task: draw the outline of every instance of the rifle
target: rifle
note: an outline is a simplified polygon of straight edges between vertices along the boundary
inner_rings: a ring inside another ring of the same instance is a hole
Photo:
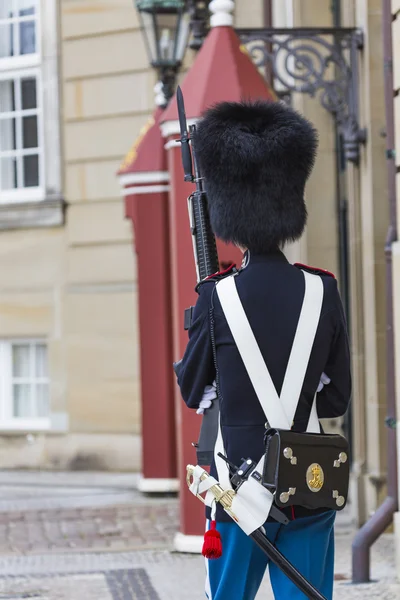
[[[195,182],[196,189],[188,198],[189,221],[192,238],[197,278],[197,284],[219,271],[219,262],[215,237],[211,228],[206,194],[204,183],[196,157],[193,138],[196,129],[195,125],[190,126],[188,130],[182,91],[178,85],[177,92],[177,99],[178,111],[181,134],[181,148],[185,182]],[[195,446],[198,464],[203,465],[210,465],[213,458],[213,453],[218,431],[219,402],[217,397],[210,408],[206,410],[203,416],[199,439]],[[188,330],[192,320],[193,306],[185,310],[184,321],[184,329]],[[174,363],[175,374],[179,376],[181,361]]]

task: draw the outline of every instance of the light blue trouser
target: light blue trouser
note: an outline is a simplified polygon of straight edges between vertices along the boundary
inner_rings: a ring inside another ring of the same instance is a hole
[[[266,524],[267,536],[288,560],[329,600],[332,600],[334,572],[334,522],[336,513],[332,511],[320,515],[297,519],[284,526],[274,522]],[[266,570],[269,560],[262,550],[233,522],[219,522],[216,526],[222,537],[223,553],[221,558],[206,561],[207,572],[206,595],[210,600],[254,600]],[[276,600],[306,600],[306,596],[271,562],[268,566],[272,588]]]

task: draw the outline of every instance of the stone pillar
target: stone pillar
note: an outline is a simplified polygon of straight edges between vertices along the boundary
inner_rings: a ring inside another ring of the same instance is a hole
[[[362,315],[359,326],[363,336],[363,345],[356,360],[363,362],[363,398],[356,399],[361,410],[353,415],[355,424],[363,408],[365,423],[365,491],[367,518],[385,498],[386,464],[386,435],[384,422],[386,414],[386,351],[385,258],[384,251],[388,222],[388,202],[379,202],[379,198],[387,198],[387,192],[384,131],[385,121],[383,82],[383,58],[381,0],[360,0],[356,3],[355,22],[364,32],[365,45],[360,57],[360,124],[368,130],[368,141],[362,150],[358,173],[353,172],[353,178],[358,177],[359,194],[353,199],[358,211],[359,221],[354,233],[354,243],[358,245],[357,260],[359,264],[358,285],[361,295],[353,300],[352,318],[358,310]]]
[[[397,453],[399,497],[400,497],[400,242],[396,242],[393,246],[393,271],[394,293],[393,303],[394,307],[394,333],[395,337],[396,381],[397,417]],[[392,14],[397,16],[393,21],[392,30],[393,62],[394,90],[400,89],[400,0],[392,0]],[[395,120],[395,137],[396,163],[399,168],[400,162],[400,95],[394,96]],[[395,534],[396,562],[397,566],[396,573],[400,578],[400,512],[395,514]],[[397,200],[397,231],[399,237],[400,227],[400,173],[398,173],[396,178]]]
[[[395,362],[396,384],[397,414],[397,432],[398,474],[399,498],[400,496],[400,242],[395,242],[392,247],[393,255],[393,296],[394,318],[395,348]],[[396,555],[396,563],[397,567],[396,572],[400,578],[400,512],[396,512],[394,518],[395,545]],[[396,178],[400,178],[399,174]],[[399,199],[399,194],[396,198]]]
[[[273,26],[277,28],[294,27],[293,8],[293,0],[286,1],[278,0],[273,0],[272,7],[272,12]],[[288,260],[292,263],[298,262],[304,264],[308,264],[307,239],[307,227],[301,239],[293,243],[289,243],[284,247],[284,252]],[[298,94],[295,94],[294,103],[294,107],[301,110],[302,96]],[[278,79],[274,83],[274,88],[276,92],[282,91],[284,87]],[[308,190],[306,191],[307,196],[306,201],[308,198]]]

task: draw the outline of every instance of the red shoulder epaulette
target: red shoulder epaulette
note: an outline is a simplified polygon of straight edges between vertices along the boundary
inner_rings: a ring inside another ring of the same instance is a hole
[[[202,284],[209,282],[217,282],[227,276],[236,271],[236,264],[232,263],[229,267],[221,271],[215,273],[207,277],[198,283],[195,289],[196,289],[197,292],[199,288]]]
[[[203,281],[208,281],[211,279],[216,279],[218,280],[228,275],[233,272],[236,268],[236,264],[233,263],[230,265],[225,269],[209,276]]]
[[[310,266],[299,263],[295,263],[294,266],[302,270],[304,270],[312,274],[323,275],[329,276],[334,278],[335,279],[336,279],[335,275],[331,272],[320,268]]]

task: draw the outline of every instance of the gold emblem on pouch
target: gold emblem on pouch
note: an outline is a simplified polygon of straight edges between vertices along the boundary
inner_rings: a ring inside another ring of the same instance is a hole
[[[322,488],[324,484],[324,473],[321,467],[318,463],[312,463],[308,468],[306,474],[306,480],[308,488],[313,492],[319,492]]]

